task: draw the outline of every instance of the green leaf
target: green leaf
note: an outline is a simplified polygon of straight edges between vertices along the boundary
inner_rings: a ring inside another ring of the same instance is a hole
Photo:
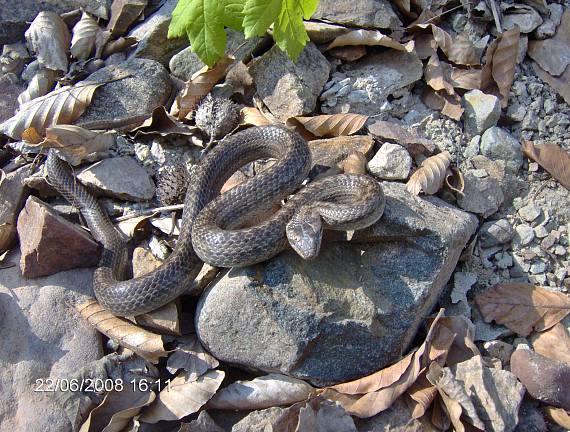
[[[239,31],[243,31],[244,9],[245,0],[221,0],[224,4],[224,12],[223,21],[225,25]]]
[[[245,0],[243,25],[246,38],[250,38],[254,36],[263,36],[268,28],[279,14],[282,8],[282,0]]]
[[[168,33],[168,38],[171,38],[183,36],[186,34],[186,27],[189,25],[187,17],[190,13],[192,6],[192,0],[179,0],[174,10],[173,10],[171,22],[169,26]]]
[[[302,0],[300,1],[303,12],[303,17],[307,20],[311,18],[311,17],[315,12],[318,6],[320,0]]]
[[[283,0],[282,8],[274,26],[274,38],[277,44],[282,50],[286,51],[288,55],[293,61],[297,60],[304,47],[309,39],[303,24],[303,17],[304,9],[302,5],[303,0]],[[313,2],[316,0],[310,0]]]

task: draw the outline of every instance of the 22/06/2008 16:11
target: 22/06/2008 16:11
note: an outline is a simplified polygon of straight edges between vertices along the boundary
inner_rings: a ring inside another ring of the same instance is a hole
[[[111,379],[91,378],[79,379],[75,378],[71,379],[63,379],[41,378],[35,380],[35,384],[33,390],[35,392],[51,392],[84,391],[88,392],[90,391],[99,393],[113,391],[119,392],[125,390],[125,386],[130,385],[133,392],[142,392],[151,391],[155,389],[159,392],[164,390],[169,391],[171,382],[170,378],[164,381],[154,381],[143,378],[139,379],[132,379],[126,383],[121,379]]]

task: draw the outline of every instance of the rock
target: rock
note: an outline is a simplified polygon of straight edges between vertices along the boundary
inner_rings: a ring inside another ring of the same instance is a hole
[[[538,218],[541,214],[542,213],[540,207],[539,207],[534,203],[532,202],[522,207],[518,210],[518,212],[522,219],[527,222],[531,222]]]
[[[385,29],[396,29],[400,28],[402,24],[397,15],[392,8],[391,3],[385,0],[362,0],[356,6],[354,2],[348,0],[321,0],[317,9],[312,18],[350,26],[359,27]]]
[[[529,244],[533,241],[535,236],[534,231],[530,226],[525,224],[521,224],[515,228],[516,234],[514,239],[516,243],[520,244],[521,246],[525,246]]]
[[[498,127],[491,127],[484,132],[482,136],[481,147],[481,154],[493,160],[498,159],[504,161],[507,168],[512,172],[516,173],[523,164],[522,148],[519,142],[507,132],[503,129]]]
[[[511,225],[507,219],[499,219],[499,220],[484,222],[479,233],[481,246],[486,248],[507,243],[511,241],[514,235],[514,231]]]
[[[383,107],[391,94],[419,80],[422,76],[422,63],[415,54],[391,50],[378,53],[372,53],[357,61],[342,66],[342,72],[350,79],[348,84],[351,91],[344,95],[338,96],[336,105],[329,109],[331,113],[349,112],[367,115],[375,115],[382,113]]]
[[[149,250],[142,247],[136,247],[133,252],[132,264],[133,268],[133,277],[136,278],[147,274],[159,267],[162,263],[162,261],[155,257]]]
[[[230,432],[252,432],[257,431],[272,430],[272,426],[282,415],[286,414],[286,408],[276,407],[272,407],[267,409],[261,410],[253,411],[233,426]]]
[[[131,75],[130,77],[117,80],[99,87],[95,92],[91,103],[86,109],[83,115],[77,120],[76,124],[93,121],[113,120],[151,113],[156,106],[163,105],[168,100],[171,89],[171,83],[169,75],[165,68],[159,63],[152,60],[135,58],[121,64],[108,66],[101,69],[90,75],[86,81],[103,82]]]
[[[501,361],[502,365],[508,365],[510,362],[510,358],[515,349],[512,345],[500,340],[494,340],[483,343],[483,346],[489,356],[497,358]]]
[[[496,264],[499,269],[506,269],[513,266],[513,260],[511,255],[507,252],[501,252],[494,256],[496,263]]]
[[[474,405],[478,416],[485,425],[485,431],[496,432],[502,431],[509,432],[514,430],[518,422],[518,412],[525,393],[524,387],[519,383],[514,375],[508,371],[486,367],[481,356],[475,356],[470,359],[449,368],[455,377],[464,388]]]
[[[209,287],[200,299],[196,319],[197,333],[207,349],[219,359],[251,369],[276,371],[322,384],[344,381],[371,373],[396,360],[411,342],[425,315],[431,310],[452,272],[462,249],[477,226],[476,218],[446,204],[435,197],[419,198],[406,193],[404,184],[383,183],[387,201],[384,214],[378,223],[366,230],[355,232],[351,243],[337,243],[324,245],[320,255],[315,261],[304,261],[291,252],[286,252],[264,263],[251,267],[232,269]]]
[[[570,366],[564,363],[543,356],[533,351],[525,349],[518,349],[511,355],[511,370],[522,383],[533,398],[554,406],[560,407],[566,410],[570,410],[570,393],[568,389],[570,385]]]
[[[535,227],[534,226],[535,236],[540,239],[544,238],[548,236],[548,232],[546,228],[543,225],[539,225]]]
[[[479,178],[472,172],[475,170],[470,170],[464,173],[464,177],[465,185],[463,194],[458,197],[457,201],[459,206],[464,210],[479,214],[485,218],[497,212],[504,199],[503,193],[497,180],[491,177]]]
[[[134,201],[142,201],[149,200],[154,196],[155,190],[155,186],[152,180],[144,168],[139,165],[130,157],[117,157],[102,160],[86,168],[79,173],[77,177],[82,183],[104,196],[129,200]]]
[[[27,88],[20,83],[18,77],[12,73],[8,73],[0,76],[0,94],[2,94],[2,98],[0,100],[0,124],[13,116],[18,106],[17,97]]]
[[[401,146],[397,144],[385,143],[368,163],[368,168],[371,173],[380,179],[393,180],[404,180],[408,178],[412,164],[412,160],[408,152]]]
[[[186,36],[174,38],[168,38],[168,28],[170,24],[173,11],[177,4],[177,0],[166,0],[160,9],[148,17],[128,34],[129,37],[134,37],[139,41],[136,48],[131,57],[141,58],[153,60],[160,63],[164,66],[168,65],[171,57],[190,44]]]
[[[294,62],[276,45],[263,55],[253,61],[249,68],[249,72],[253,78],[259,95],[274,115],[285,121],[289,117],[310,113],[315,109],[318,96],[321,92],[328,78],[330,68],[330,64],[313,43],[309,43],[304,48],[297,62]]]
[[[34,197],[29,197],[18,218],[17,228],[20,241],[20,247],[21,255],[20,266],[23,276],[29,278],[51,275],[61,271],[82,267],[91,267],[97,265],[99,258],[99,244],[85,231],[56,213],[51,207]]]
[[[468,159],[473,157],[479,154],[480,148],[481,136],[479,135],[475,135],[469,142],[468,144],[463,151],[463,155],[465,159]]]
[[[314,21],[305,21],[304,25],[310,40],[316,44],[322,44],[330,42],[337,37],[345,34],[351,30],[346,27],[322,22]]]
[[[546,270],[546,263],[542,262],[544,261],[539,261],[537,262],[532,264],[530,268],[530,273],[533,274],[537,274],[544,273]]]
[[[522,34],[523,33],[530,33],[543,23],[543,20],[539,13],[531,7],[526,5],[516,4],[511,7],[513,13],[508,13],[503,15],[503,26],[505,30],[518,26]]]
[[[408,406],[403,398],[397,398],[390,407],[375,416],[370,418],[362,419],[355,417],[355,422],[358,432],[429,432],[418,419],[412,418],[412,411]]]
[[[501,107],[499,99],[495,96],[486,94],[477,89],[468,92],[464,94],[465,119],[465,131],[471,135],[480,135],[492,126],[496,126],[501,114]]]
[[[99,358],[103,355],[100,337],[97,331],[74,311],[73,304],[77,299],[83,299],[80,294],[93,295],[91,291],[92,269],[82,269],[63,272],[31,282],[22,278],[18,266],[1,270],[0,297],[0,379],[2,383],[2,395],[0,402],[1,429],[9,431],[53,431],[72,432],[72,425],[55,395],[62,392],[37,391],[43,379],[45,391],[47,378],[54,380],[68,377],[90,362]],[[20,258],[16,252],[10,252],[7,259],[17,262]]]
[[[0,255],[15,245],[17,239],[16,234],[17,219],[26,199],[29,194],[29,190],[25,186],[24,180],[32,171],[31,165],[27,165],[17,170],[7,174],[3,181],[0,182],[0,196],[2,197],[0,201]]]
[[[519,422],[514,432],[547,432],[547,425],[541,412],[537,406],[537,402],[525,397],[519,411]]]
[[[194,420],[187,424],[182,423],[182,425],[178,432],[225,432],[222,428],[218,426],[209,414],[205,411],[201,411],[196,420]]]

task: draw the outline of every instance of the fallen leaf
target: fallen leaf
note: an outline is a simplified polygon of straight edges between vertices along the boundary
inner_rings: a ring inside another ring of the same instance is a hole
[[[555,325],[570,313],[570,299],[563,293],[551,291],[530,284],[518,283],[505,283],[495,285],[486,291],[476,296],[475,301],[486,322],[494,321],[498,324],[502,324],[522,336],[527,336],[533,331],[544,331]]]
[[[366,169],[368,160],[362,152],[354,150],[356,151],[351,152],[347,157],[338,164],[342,172],[346,174],[366,174]]]
[[[338,47],[331,49],[328,53],[331,57],[339,59],[348,62],[352,62],[357,60],[363,57],[367,54],[367,50],[365,46],[346,46],[344,47]]]
[[[450,61],[456,64],[468,66],[480,64],[480,56],[475,46],[470,40],[467,34],[461,33],[454,38],[448,33],[439,27],[433,24],[418,24],[411,27],[413,28],[425,29],[430,28],[434,38],[438,46]]]
[[[201,69],[192,75],[191,79],[186,83],[184,88],[177,97],[169,113],[175,116],[180,120],[186,118],[196,106],[201,99],[209,93],[217,82],[225,75],[228,68],[235,60],[233,57],[222,57],[211,69],[206,66]]]
[[[367,127],[369,132],[373,135],[384,140],[392,141],[405,147],[413,157],[422,154],[432,154],[436,147],[435,144],[429,139],[417,135],[409,131],[397,123],[385,121],[376,121]]]
[[[196,134],[197,128],[183,124],[167,112],[164,106],[159,106],[154,109],[150,117],[141,124],[130,131],[136,138],[139,134],[146,135],[158,135],[163,137],[171,135],[186,135],[188,136]]]
[[[509,92],[514,79],[515,67],[517,63],[517,57],[519,49],[520,32],[517,26],[499,35],[495,41],[493,41],[487,50],[486,61],[481,73],[481,86],[480,90],[486,93],[495,95],[500,98],[502,107],[505,108],[508,103]]]
[[[545,71],[535,62],[533,62],[533,68],[540,79],[549,84],[558,94],[562,96],[566,103],[570,105],[570,67],[568,67],[564,73],[558,77],[554,77]]]
[[[136,324],[149,329],[156,331],[161,334],[168,334],[177,336],[180,335],[179,306],[177,301],[173,301],[153,311],[135,317]]]
[[[106,43],[105,43],[100,54],[101,58],[105,59],[106,58],[115,53],[121,52],[130,47],[136,44],[139,41],[133,37],[121,37],[117,39]]]
[[[352,46],[381,46],[391,48],[400,51],[412,52],[414,46],[413,42],[405,45],[384,34],[377,30],[368,30],[361,29],[357,30],[353,30],[345,34],[338,36],[322,50],[327,51],[335,47]]]
[[[35,144],[45,148],[53,148],[57,149],[60,156],[72,165],[76,166],[82,163],[89,154],[105,152],[112,147],[115,142],[116,135],[112,132],[99,133],[73,125],[58,125],[46,129],[46,136],[44,140],[38,144]]]
[[[121,221],[117,224],[115,226],[118,230],[128,238],[140,238],[145,237],[145,234],[151,232],[150,220],[153,215],[143,215],[134,217]]]
[[[475,326],[469,319],[463,316],[449,316],[447,317],[441,317],[439,321],[439,325],[448,328],[455,336],[452,344],[447,353],[446,361],[446,365],[450,366],[462,362],[480,354],[478,349],[474,342],[475,332]]]
[[[451,95],[455,94],[454,88],[446,79],[443,68],[437,55],[435,52],[430,58],[425,68],[424,73],[424,77],[428,85],[436,91],[443,90]]]
[[[240,124],[244,125],[261,126],[272,124],[272,121],[264,115],[261,111],[256,108],[250,107],[245,107],[241,109],[240,115],[241,117]]]
[[[452,191],[458,194],[462,195],[464,190],[464,178],[460,170],[454,167],[449,167],[446,173],[445,179],[445,183],[448,188]]]
[[[216,368],[219,364],[217,359],[205,351],[203,347],[195,335],[189,336],[179,341],[180,343],[174,352],[169,357],[167,363],[167,370],[174,375],[178,370],[183,369],[186,371],[186,377],[189,382],[195,380],[209,370]]]
[[[308,142],[311,153],[312,166],[325,167],[330,167],[335,166],[342,160],[355,151],[368,155],[372,150],[374,143],[372,136],[368,135],[354,135],[352,136],[342,136],[333,138],[312,140]]]
[[[277,422],[272,430],[277,431],[291,430],[291,432],[358,432],[353,420],[345,410],[337,403],[321,398],[315,398],[308,401],[298,409],[296,427],[294,421],[289,420],[285,425],[284,422]],[[295,419],[296,408],[292,407],[291,418]],[[286,430],[282,427],[286,425]],[[296,428],[291,429],[292,425]]]
[[[267,375],[256,378],[250,381],[237,381],[219,391],[207,404],[207,409],[242,410],[254,410],[263,409],[275,406],[289,405],[306,399],[316,390],[310,385],[304,381],[276,373],[272,373]]]
[[[436,386],[430,383],[427,379],[424,371],[407,391],[407,395],[411,398],[413,402],[409,402],[413,405],[411,416],[414,419],[418,419],[424,416],[426,412],[435,399],[438,393]]]
[[[239,93],[243,95],[245,94],[246,89],[250,88],[253,84],[253,79],[249,73],[247,66],[241,61],[239,61],[229,68],[226,75],[225,83],[231,86],[233,93]]]
[[[567,9],[562,16],[561,21],[557,28],[554,36],[548,39],[542,40],[530,40],[528,46],[528,55],[541,66],[542,69],[554,76],[560,76],[566,69],[570,62],[570,10]]]
[[[345,114],[321,115],[310,117],[292,117],[287,120],[287,125],[299,128],[302,127],[312,134],[317,137],[326,137],[345,136],[354,134],[362,128],[369,117],[364,115],[347,113]]]
[[[522,142],[523,148],[523,153],[528,157],[536,162],[547,171],[567,189],[570,190],[570,156],[568,152],[556,144],[554,143],[547,143],[539,145],[536,145],[530,141],[525,140]]]
[[[446,116],[458,121],[461,117],[464,111],[461,105],[461,100],[457,94],[450,95],[446,92],[442,91],[436,91],[426,86],[421,96],[422,100],[429,108],[440,111]]]
[[[136,21],[142,13],[148,2],[148,0],[113,0],[111,7],[111,17],[107,26],[107,30],[109,30],[113,36],[121,36],[126,33],[130,25]]]
[[[181,373],[171,381],[169,385],[162,390],[152,405],[145,409],[140,418],[141,421],[153,424],[163,420],[178,420],[190,414],[197,412],[216,392],[220,386],[225,376],[224,371],[212,370],[201,376],[196,380],[188,380],[188,373]]]
[[[545,331],[537,333],[532,337],[532,345],[535,351],[540,354],[551,359],[566,363],[570,366],[570,334],[566,328],[562,323],[557,323],[556,325]]]
[[[77,309],[83,318],[85,319],[99,331],[111,339],[116,340],[119,344],[128,348],[145,359],[153,363],[157,363],[161,357],[165,357],[167,353],[164,349],[161,336],[142,329],[124,319],[116,317],[101,307],[96,300],[92,299],[77,306]]]
[[[94,83],[86,81],[78,83],[74,86],[67,86],[53,91],[43,96],[32,100],[22,105],[17,113],[11,118],[0,124],[0,131],[14,139],[21,139],[23,130],[33,127],[41,134],[45,133],[46,128],[60,124],[70,124],[83,114],[84,111],[90,102],[95,90],[105,83]]]
[[[58,74],[56,71],[50,69],[42,68],[36,73],[30,81],[25,91],[18,96],[18,105],[21,106],[27,102],[38,97],[44,96],[52,90],[55,84]]]
[[[71,39],[71,36],[66,24],[58,14],[50,11],[41,11],[32,22],[25,34],[26,39],[32,50],[36,53],[38,62],[45,67],[54,70],[58,70],[66,72],[68,67],[68,60],[67,55]]]
[[[467,89],[465,90],[479,89],[481,86],[481,77],[482,71],[479,69],[463,69],[457,68],[447,64],[443,64],[444,69],[446,73],[446,76],[450,84],[456,88]]]
[[[570,429],[570,415],[567,411],[563,410],[565,409],[549,406],[544,407],[544,411],[550,420],[554,422],[560,426],[566,429]]]
[[[447,170],[451,160],[451,155],[447,150],[441,153],[430,157],[424,160],[421,165],[412,175],[406,184],[406,189],[415,196],[422,192],[427,195],[433,195],[439,191],[444,182]]]
[[[100,29],[95,19],[85,12],[83,12],[81,18],[73,28],[72,33],[71,46],[70,51],[72,56],[80,60],[86,60],[91,57],[94,49],[97,35]]]

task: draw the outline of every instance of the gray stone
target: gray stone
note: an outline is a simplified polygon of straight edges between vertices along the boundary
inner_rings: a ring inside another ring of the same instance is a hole
[[[315,21],[305,21],[304,24],[308,35],[311,41],[317,44],[323,44],[331,41],[337,37],[350,31],[347,27],[321,22]]]
[[[85,293],[91,296],[92,270],[84,269],[63,272],[31,282],[21,278],[19,267],[1,269],[0,296],[0,381],[2,385],[2,395],[0,402],[1,429],[7,431],[27,431],[34,432],[53,431],[72,432],[72,425],[59,402],[55,392],[33,391],[40,388],[41,380],[67,378],[86,364],[103,356],[99,333],[75,312],[73,306],[75,301],[85,299],[81,294]],[[19,262],[18,253],[11,252],[8,256],[9,262]]]
[[[475,135],[469,142],[468,144],[463,151],[463,155],[465,159],[468,159],[475,156],[479,154],[480,148],[481,136],[479,135]]]
[[[2,94],[2,98],[0,98],[0,124],[13,116],[18,106],[17,97],[27,88],[19,82],[19,78],[13,73],[7,73],[0,76],[0,94]]]
[[[543,23],[543,20],[539,13],[531,7],[526,5],[516,4],[518,5],[513,5],[509,8],[512,13],[507,13],[503,15],[503,28],[507,30],[517,26],[520,28],[521,33],[530,33]]]
[[[390,2],[385,0],[362,0],[356,5],[353,1],[347,0],[321,0],[315,13],[311,18],[323,20],[335,23],[359,27],[365,27],[383,29],[395,29],[400,28],[402,24],[397,15],[394,11]]]
[[[547,425],[541,412],[538,408],[538,402],[525,397],[519,411],[519,422],[514,432],[547,432],[548,430]]]
[[[501,219],[499,220],[484,222],[479,233],[480,237],[481,246],[486,248],[507,243],[511,241],[514,235],[514,231],[511,225],[507,219]]]
[[[535,234],[536,237],[540,239],[544,238],[548,236],[548,232],[546,228],[543,225],[539,225],[534,228]]]
[[[90,75],[86,80],[96,82],[103,82],[113,80],[118,80],[106,84],[98,88],[95,92],[92,100],[82,116],[77,120],[76,124],[93,121],[113,120],[151,113],[155,107],[162,105],[168,100],[171,89],[171,82],[167,70],[159,63],[152,60],[142,59],[131,59],[124,63],[105,67]]]
[[[542,262],[544,261],[539,261],[537,262],[532,264],[530,268],[530,273],[533,274],[537,274],[544,273],[546,270],[546,263]]]
[[[464,174],[465,186],[463,194],[458,197],[458,205],[464,210],[479,214],[485,218],[497,212],[504,199],[504,195],[498,182],[495,178],[491,177],[478,178],[473,172],[475,170],[469,170]]]
[[[510,362],[510,356],[514,351],[515,347],[510,344],[500,340],[492,340],[484,343],[483,346],[489,356],[497,358],[501,360],[502,365],[508,365]]]
[[[17,243],[17,233],[16,229],[18,216],[29,194],[29,190],[25,186],[25,179],[32,171],[32,167],[28,165],[17,170],[7,174],[5,178],[0,182],[0,196],[2,197],[0,203],[0,255],[11,248]]]
[[[155,190],[155,186],[152,180],[144,168],[137,164],[132,158],[126,157],[118,157],[103,160],[82,170],[77,177],[81,182],[99,194],[104,196],[129,200],[134,201],[140,201],[149,200],[154,196]]]
[[[418,419],[412,418],[412,411],[403,398],[398,398],[385,410],[373,417],[364,419],[355,418],[355,422],[358,432],[432,432],[426,428]]]
[[[507,168],[512,172],[517,172],[522,165],[523,161],[522,150],[521,144],[511,135],[503,129],[498,127],[491,127],[484,132],[482,136],[481,147],[481,154],[493,160],[499,159],[505,162]]]
[[[448,205],[436,197],[419,198],[406,193],[404,184],[383,183],[387,201],[384,214],[378,223],[368,229],[356,232],[351,241],[324,245],[319,257],[313,261],[304,261],[291,252],[286,252],[258,266],[232,269],[209,287],[200,300],[196,317],[197,332],[204,345],[217,358],[246,368],[280,372],[321,384],[343,381],[366,375],[396,360],[411,342],[418,328],[435,303],[454,269],[461,251],[476,228],[476,218]]]
[[[516,243],[522,245],[520,246],[525,246],[531,243],[534,239],[535,235],[534,230],[530,226],[525,224],[521,224],[515,228],[516,234],[514,240]]]
[[[373,175],[381,179],[392,180],[404,180],[408,178],[411,169],[412,161],[411,157],[405,148],[397,144],[385,143],[368,163],[368,169]]]
[[[486,131],[489,127],[496,126],[501,114],[501,107],[499,99],[495,96],[486,94],[477,89],[468,92],[464,95],[465,119],[465,131],[471,135],[479,135]]]
[[[513,266],[513,260],[511,255],[507,252],[502,252],[494,256],[497,266],[500,269],[506,269]]]
[[[330,70],[330,64],[313,43],[308,43],[295,63],[276,44],[268,52],[253,61],[249,68],[249,72],[253,78],[259,95],[274,115],[285,121],[289,117],[310,113],[315,109],[318,96],[321,92],[328,78]]]
[[[538,218],[541,214],[541,209],[536,204],[532,202],[528,204],[519,209],[518,212],[522,219],[527,222],[531,222]]]

